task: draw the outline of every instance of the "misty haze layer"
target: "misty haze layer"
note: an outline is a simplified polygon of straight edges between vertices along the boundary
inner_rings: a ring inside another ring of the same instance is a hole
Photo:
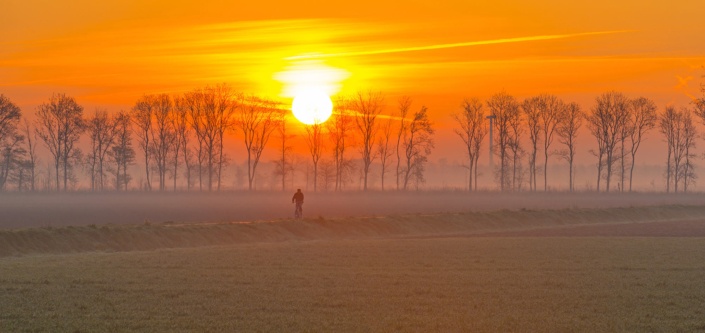
[[[50,226],[154,223],[173,222],[218,222],[268,220],[292,218],[294,209],[290,193],[273,192],[174,193],[77,193],[64,194],[48,193],[26,194],[0,194],[0,228],[17,228]],[[424,192],[383,192],[306,193],[303,217],[316,218],[402,214],[421,214],[442,212],[489,211],[495,210],[585,208],[597,208],[670,204],[705,205],[705,197],[697,194],[671,195],[652,193],[633,194],[585,193],[513,193],[481,192]]]

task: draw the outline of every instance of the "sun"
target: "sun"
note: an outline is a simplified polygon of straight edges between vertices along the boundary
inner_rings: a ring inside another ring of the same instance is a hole
[[[308,125],[325,122],[331,116],[333,109],[333,104],[330,97],[336,94],[340,90],[341,82],[350,75],[347,71],[329,66],[319,60],[297,60],[287,67],[282,71],[275,74],[274,78],[284,84],[283,85],[282,97],[293,98],[292,107],[292,114],[301,122]]]
[[[324,123],[332,114],[333,105],[329,96],[322,89],[307,89],[297,93],[293,100],[292,107],[292,112],[299,121],[308,125]]]

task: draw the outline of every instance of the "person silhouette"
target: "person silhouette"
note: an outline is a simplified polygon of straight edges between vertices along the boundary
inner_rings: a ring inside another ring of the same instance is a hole
[[[292,203],[296,204],[295,214],[295,218],[302,218],[302,207],[304,200],[304,195],[301,190],[302,189],[297,189],[297,192],[293,195],[292,199]]]

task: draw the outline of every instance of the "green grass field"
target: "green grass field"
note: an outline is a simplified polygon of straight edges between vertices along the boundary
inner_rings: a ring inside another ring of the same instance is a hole
[[[705,239],[641,238],[434,238],[422,239],[292,242],[122,253],[97,253],[0,259],[0,332],[231,332],[462,332],[682,332],[705,331]]]
[[[197,246],[181,238],[189,247],[145,251],[101,252],[59,251],[55,254],[17,254],[0,258],[0,332],[431,332],[705,332],[705,237],[477,237],[467,234],[453,236],[446,225],[443,235],[416,219],[415,232],[405,229],[410,239],[376,230],[368,235],[365,228],[388,224],[393,231],[400,218],[388,217],[358,228],[329,226],[335,221],[317,222],[328,226],[325,233],[312,227],[304,238],[302,229],[287,226],[297,239],[283,237],[261,238],[229,245]],[[488,218],[481,230],[501,230],[536,213],[538,212],[499,212],[503,219]],[[560,225],[568,223],[560,219],[542,222],[537,218],[537,226]],[[358,230],[357,237],[331,237],[333,230],[346,235]],[[41,231],[58,235],[76,230],[54,229]],[[611,216],[638,216],[634,211]],[[589,223],[590,211],[582,214]],[[443,219],[439,214],[428,219]],[[134,226],[148,229],[156,226]]]

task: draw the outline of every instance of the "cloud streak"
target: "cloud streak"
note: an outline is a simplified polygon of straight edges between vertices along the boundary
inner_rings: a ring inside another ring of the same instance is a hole
[[[288,60],[300,60],[347,57],[409,52],[456,48],[465,47],[512,43],[539,41],[562,39],[596,35],[603,35],[633,32],[636,30],[615,30],[613,31],[604,31],[566,34],[527,36],[523,37],[507,38],[488,40],[429,45],[410,47],[396,48],[375,50],[346,52],[319,54],[307,54],[294,56],[286,58]]]

